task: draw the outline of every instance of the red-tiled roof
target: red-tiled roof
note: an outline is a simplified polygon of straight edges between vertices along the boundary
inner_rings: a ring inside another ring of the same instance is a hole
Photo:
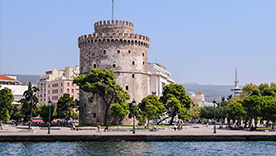
[[[199,100],[196,98],[192,98],[192,100]]]
[[[18,81],[15,79],[11,78],[7,76],[1,75],[0,73],[0,82],[1,80],[8,81]]]
[[[197,94],[204,94],[202,92],[198,92]]]

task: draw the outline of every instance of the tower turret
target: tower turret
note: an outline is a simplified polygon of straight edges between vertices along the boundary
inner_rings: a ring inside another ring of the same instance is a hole
[[[92,68],[100,68],[113,70],[116,76],[116,81],[123,89],[129,93],[131,102],[134,98],[138,102],[142,100],[142,98],[146,97],[148,92],[148,86],[147,59],[148,55],[147,53],[149,46],[149,38],[143,35],[133,34],[134,27],[133,23],[126,21],[115,21],[99,21],[94,24],[95,33],[80,36],[78,40],[78,45],[80,49],[80,74],[88,74]],[[102,102],[100,98],[95,98],[92,103],[87,100],[90,95],[80,90],[80,124],[87,125],[103,123],[105,106]]]

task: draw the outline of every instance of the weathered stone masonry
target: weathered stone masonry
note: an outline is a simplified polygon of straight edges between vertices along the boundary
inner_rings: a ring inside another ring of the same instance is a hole
[[[148,55],[147,53],[149,46],[149,38],[138,34],[133,34],[134,27],[133,23],[126,21],[115,21],[101,21],[94,24],[95,33],[86,35],[80,36],[78,40],[78,44],[80,49],[80,74],[88,74],[92,68],[97,68],[112,69],[116,75],[116,81],[124,90],[128,91],[130,98],[129,102],[134,99],[138,102],[148,95],[148,90],[147,59]],[[88,99],[91,95],[80,90],[80,124],[87,125],[103,123],[104,119],[105,106],[102,102],[100,98],[96,97],[92,103],[88,102]]]

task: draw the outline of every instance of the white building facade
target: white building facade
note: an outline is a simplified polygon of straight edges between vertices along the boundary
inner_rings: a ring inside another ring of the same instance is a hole
[[[175,82],[171,77],[171,73],[167,71],[166,67],[158,63],[148,63],[148,75],[149,73],[148,82],[148,94],[151,95],[156,95],[159,99],[162,95],[164,85],[165,86],[169,84],[174,84]]]

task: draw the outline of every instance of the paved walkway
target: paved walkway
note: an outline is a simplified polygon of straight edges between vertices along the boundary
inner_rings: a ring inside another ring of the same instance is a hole
[[[211,126],[207,127],[202,125],[198,125],[199,128],[187,127],[187,129],[179,130],[181,131],[170,129],[160,130],[156,132],[153,132],[145,130],[136,130],[136,134],[132,134],[134,135],[186,135],[190,136],[211,135],[231,135],[235,136],[244,135],[276,135],[276,131],[263,132],[261,131],[253,131],[237,130],[217,129],[216,134],[214,134],[213,126]],[[133,131],[128,131],[120,132],[116,131],[106,132],[101,131],[100,133],[95,130],[82,130],[78,131],[74,130],[70,130],[69,128],[63,127],[62,126],[60,130],[51,130],[51,134],[48,134],[48,129],[42,130],[38,127],[32,127],[34,131],[30,132],[25,129],[17,129],[16,127],[8,125],[4,125],[4,130],[0,131],[0,136],[7,135],[19,135],[17,136],[26,135],[129,135],[133,133],[131,132]]]

